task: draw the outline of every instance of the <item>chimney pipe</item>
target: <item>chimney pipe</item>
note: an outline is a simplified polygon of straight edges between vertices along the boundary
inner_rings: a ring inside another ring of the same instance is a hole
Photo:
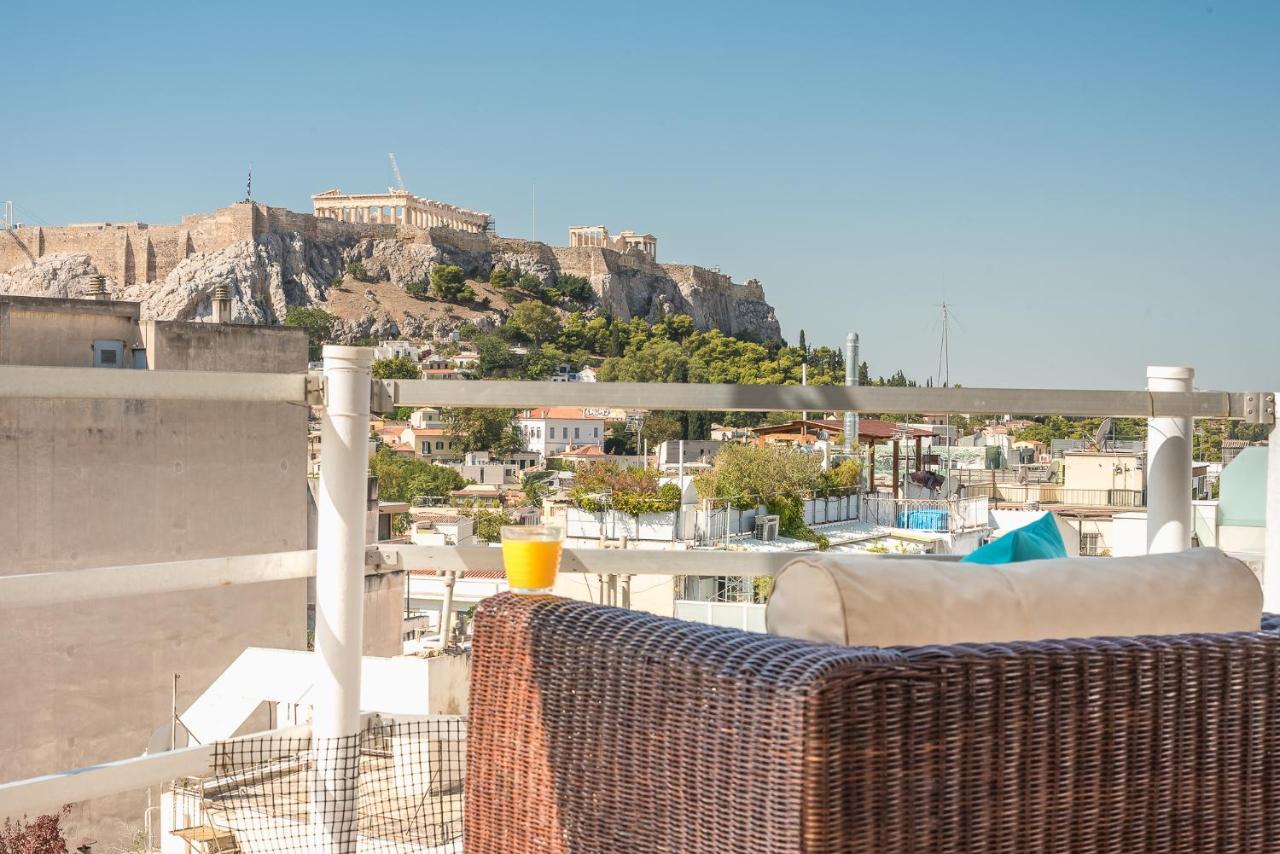
[[[858,383],[859,336],[855,333],[849,333],[846,338],[845,357],[845,387],[856,387]],[[856,412],[848,411],[844,413],[844,453],[851,456],[853,447],[858,438],[858,417]]]
[[[214,288],[211,302],[212,314],[212,323],[230,323],[232,319],[231,299],[229,286],[219,285]]]
[[[91,276],[85,292],[87,298],[96,301],[110,301],[110,294],[107,288],[105,276],[98,274]]]

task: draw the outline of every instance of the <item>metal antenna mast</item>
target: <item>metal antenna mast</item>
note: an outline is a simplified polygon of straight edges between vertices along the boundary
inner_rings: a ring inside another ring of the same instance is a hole
[[[940,344],[938,368],[938,376],[942,382],[942,387],[949,387],[949,329],[952,322],[959,323],[950,305],[944,301],[940,306],[942,314],[942,328]]]

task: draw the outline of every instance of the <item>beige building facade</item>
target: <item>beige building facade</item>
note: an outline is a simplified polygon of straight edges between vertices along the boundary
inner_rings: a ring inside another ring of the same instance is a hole
[[[307,409],[286,403],[0,398],[0,540],[5,546],[2,574],[72,571],[98,567],[306,549]],[[0,650],[0,782],[139,755],[156,729],[169,725],[174,675],[178,674],[178,704],[185,709],[247,646],[306,649],[306,581],[298,580],[177,593],[134,596],[3,611]],[[139,321],[137,303],[0,296],[0,363],[12,365],[261,372],[305,372],[308,342],[300,329]],[[102,850],[123,850],[143,823],[147,794],[140,791],[76,805],[70,817],[68,840],[94,839]],[[269,724],[264,709],[250,723],[255,730]]]
[[[1063,456],[1063,488],[1071,490],[1122,490],[1141,491],[1145,489],[1144,455],[1134,452],[1086,451],[1067,451]]]

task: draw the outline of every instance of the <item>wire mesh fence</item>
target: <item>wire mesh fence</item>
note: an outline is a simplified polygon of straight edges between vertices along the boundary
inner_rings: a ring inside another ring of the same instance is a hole
[[[194,850],[236,852],[301,852],[318,850],[328,839],[351,845],[359,852],[444,852],[461,850],[466,726],[465,718],[443,717],[405,723],[377,723],[355,736],[333,739],[266,737],[234,740],[217,745],[210,777],[185,782],[175,793],[200,799],[200,820],[174,833],[198,844]]]

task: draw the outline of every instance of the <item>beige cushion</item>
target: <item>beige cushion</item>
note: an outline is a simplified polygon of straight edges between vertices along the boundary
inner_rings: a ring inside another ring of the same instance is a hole
[[[992,565],[914,559],[888,559],[869,556],[814,556],[791,561],[778,576],[766,610],[766,626],[772,634],[830,643],[874,646],[917,645],[1205,632],[1258,631],[1262,597],[1259,582],[1247,566],[1215,549],[1195,549],[1177,554],[1119,558],[1070,558]]]

